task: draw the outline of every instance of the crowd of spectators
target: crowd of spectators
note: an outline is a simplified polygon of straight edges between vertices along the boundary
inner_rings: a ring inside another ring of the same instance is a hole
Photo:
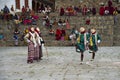
[[[99,8],[97,8],[93,5],[94,6],[81,5],[83,6],[79,5],[78,6],[76,5],[72,5],[65,7],[64,6],[60,7],[59,11],[59,15],[61,16],[65,15],[64,16],[68,15],[66,16],[75,16],[81,13],[83,16],[88,15],[90,14],[95,15],[98,13],[100,13],[98,14],[102,16],[105,15],[115,15],[113,14],[115,10],[116,11],[119,13],[120,13],[120,6],[113,6],[113,4],[112,0],[108,0],[107,6],[104,2],[103,4],[103,2],[99,4],[100,6],[98,11],[97,9]]]
[[[25,7],[23,5],[20,13],[16,13],[14,8],[12,4],[10,10],[9,9],[6,4],[4,7],[1,11],[0,15],[0,19],[5,20],[7,21],[12,20],[16,27],[12,30],[14,30],[13,34],[13,38],[15,42],[14,45],[17,46],[19,41],[18,40],[24,41],[23,36],[27,33],[28,29],[29,28],[25,28],[24,32],[22,34],[20,30],[19,32],[19,28],[18,26],[22,24],[23,26],[26,25],[37,25],[37,21],[40,20],[42,20],[42,22],[41,26],[43,26],[47,28],[49,32],[47,33],[50,35],[55,36],[55,40],[59,40],[57,41],[63,40],[61,41],[67,40],[71,40],[73,45],[75,42],[75,35],[73,34],[77,33],[77,32],[76,28],[71,28],[70,22],[69,18],[66,18],[62,19],[61,16],[77,16],[79,14],[83,15],[81,16],[88,16],[88,15],[92,14],[93,16],[97,14],[99,14],[101,16],[113,15],[115,20],[114,24],[115,23],[117,22],[117,18],[116,15],[120,13],[120,6],[113,6],[112,0],[108,0],[107,6],[103,3],[100,4],[99,10],[96,10],[99,8],[97,8],[93,5],[92,7],[85,5],[82,6],[72,5],[65,7],[64,6],[60,7],[58,15],[60,16],[59,18],[53,17],[52,18],[50,14],[52,10],[52,9],[49,5],[41,4],[38,9],[37,12],[37,13],[30,9],[29,6]],[[90,19],[91,18],[87,17],[86,20],[85,24],[88,25],[90,24]],[[1,32],[0,35],[0,40],[4,38],[4,36]],[[68,35],[67,30],[71,31],[70,35],[69,33]],[[19,36],[20,33],[22,35],[20,39]],[[43,16],[39,16],[39,14],[43,14]]]

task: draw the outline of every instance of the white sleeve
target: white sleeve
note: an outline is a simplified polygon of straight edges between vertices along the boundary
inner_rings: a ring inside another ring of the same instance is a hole
[[[26,34],[24,37],[24,38],[29,44],[30,40],[28,39],[29,35],[30,34]]]
[[[96,42],[100,43],[102,41],[99,40]]]

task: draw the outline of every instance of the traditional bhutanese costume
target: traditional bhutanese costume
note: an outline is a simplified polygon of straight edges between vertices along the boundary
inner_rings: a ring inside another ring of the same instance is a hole
[[[99,34],[96,33],[92,34],[93,33],[89,34],[89,50],[94,51],[92,52],[96,52],[98,49],[98,44],[101,40],[101,38]]]
[[[24,38],[25,38],[25,39],[28,43],[28,57],[27,61],[28,63],[32,63],[34,59],[35,58],[37,58],[35,57],[39,55],[35,53],[35,47],[38,45],[36,44],[35,35],[37,34],[30,32],[27,34],[26,34]]]
[[[43,58],[42,49],[42,45],[44,42],[42,38],[43,37],[41,37],[39,32],[36,32],[37,36],[36,41],[38,45],[37,45],[36,49],[36,53],[39,54],[39,58],[38,56],[39,59],[40,61],[42,56]]]
[[[87,49],[87,39],[88,35],[85,33],[80,33],[77,39],[77,45],[76,43],[77,49],[79,49],[79,51],[77,50],[77,52],[83,52]]]

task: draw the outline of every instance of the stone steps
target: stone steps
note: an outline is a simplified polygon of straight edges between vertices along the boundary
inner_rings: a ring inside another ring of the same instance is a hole
[[[102,38],[102,43],[99,45],[104,46],[113,46],[113,41],[114,41],[114,39],[118,41],[116,42],[114,42],[114,44],[115,44],[119,45],[116,43],[118,43],[120,38],[119,33],[119,31],[120,33],[119,28],[120,30],[119,23],[117,27],[114,24],[113,16],[90,16],[91,21],[92,20],[90,25],[86,25],[85,22],[85,18],[87,17],[79,16],[79,19],[78,16],[72,16],[70,17],[66,16],[68,17],[62,16],[58,16],[57,13],[52,13],[51,15],[58,19],[60,18],[65,19],[65,18],[69,18],[70,24],[72,29],[75,25],[76,25],[78,29],[82,26],[86,27],[86,29],[92,28],[93,27],[97,29],[98,33],[100,33]],[[55,40],[55,36],[50,36],[48,33],[49,29],[43,26],[42,25],[42,19],[39,19],[39,21],[37,21],[37,24],[40,29],[42,33],[42,35],[45,40],[47,46],[67,46],[71,44],[71,41],[57,41]],[[4,22],[2,23],[2,20],[0,20],[0,24],[1,23],[0,26],[3,31],[1,31],[5,33],[3,34],[7,37],[5,38],[9,40],[7,41],[1,41],[0,39],[0,42],[2,42],[2,45],[11,46],[15,45],[14,44],[14,42],[12,38],[13,36],[13,32],[14,24],[10,23],[12,25],[12,29],[8,30],[6,26],[8,23],[9,22]],[[21,33],[24,29],[25,28],[29,26],[32,26],[30,25],[20,25],[20,27]],[[25,45],[27,44],[22,41],[18,42],[21,43],[18,45],[23,46],[21,45]],[[71,30],[68,30],[66,31],[69,36]],[[53,28],[56,29],[59,27],[57,26],[55,27]],[[44,15],[40,14],[38,15],[42,16]]]

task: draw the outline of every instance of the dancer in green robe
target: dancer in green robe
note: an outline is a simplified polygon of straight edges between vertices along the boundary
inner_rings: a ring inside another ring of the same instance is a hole
[[[80,34],[78,35],[76,47],[76,51],[81,53],[81,58],[80,56],[81,60],[81,64],[82,64],[84,56],[83,52],[84,54],[84,52],[87,48],[87,44],[88,40],[87,41],[88,37],[88,34],[86,34],[86,31],[84,27],[81,27],[80,30]]]
[[[95,56],[95,52],[98,51],[98,45],[101,41],[101,37],[100,36],[93,27],[90,31],[91,33],[89,35],[89,49],[91,54],[92,52],[92,57],[91,61],[94,60]]]

